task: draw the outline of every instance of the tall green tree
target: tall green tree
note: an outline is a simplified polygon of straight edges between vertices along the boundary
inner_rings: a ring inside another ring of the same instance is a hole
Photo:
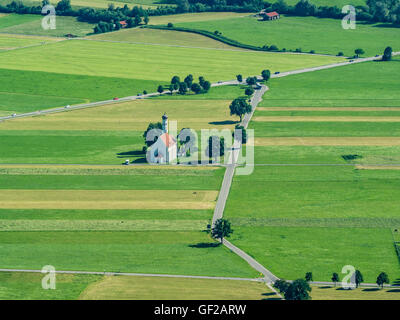
[[[183,95],[186,94],[188,88],[186,83],[185,82],[181,82],[180,84],[179,82],[179,87],[178,89],[179,93]]]
[[[246,83],[249,85],[255,85],[257,82],[257,78],[255,77],[247,77],[246,79]]]
[[[263,80],[268,81],[270,78],[271,74],[270,70],[263,70],[261,73],[261,75],[263,79]]]
[[[157,89],[157,92],[161,94],[164,92],[164,89],[162,85],[159,85]]]
[[[231,229],[231,224],[228,220],[224,219],[217,219],[212,229],[211,233],[213,238],[220,239],[221,244],[223,243],[223,239],[231,236],[229,235],[233,233],[232,227]]]
[[[389,46],[385,48],[384,53],[382,57],[382,60],[385,61],[390,61],[392,58],[392,48]]]
[[[277,289],[281,293],[285,293],[287,290],[290,284],[290,283],[283,279],[279,279],[275,281],[273,287]]]
[[[363,49],[359,48],[358,48],[354,50],[356,57],[358,57],[363,54],[365,53]]]
[[[193,76],[194,75],[190,74],[189,75],[185,77],[184,81],[186,84],[189,89],[193,83]]]
[[[355,281],[356,287],[357,289],[359,285],[364,281],[362,273],[358,270],[356,270],[355,273]]]
[[[241,83],[243,80],[243,78],[241,74],[240,74],[236,75],[236,77],[237,81]]]
[[[138,15],[137,14],[134,18],[134,23],[137,27],[141,22],[142,20],[140,16]]]
[[[290,284],[287,289],[284,293],[284,296],[286,300],[311,300],[311,296],[308,294],[311,292],[311,288],[308,283],[308,282],[303,279],[297,279]]]
[[[305,275],[305,280],[308,282],[313,281],[313,279],[312,272],[307,272]]]
[[[244,98],[237,98],[233,100],[229,107],[230,109],[230,115],[236,115],[240,117],[240,123],[242,120],[242,118],[244,114],[249,113],[252,111],[252,107],[251,106]]]
[[[147,147],[151,146],[153,143],[157,141],[158,137],[158,136],[162,134],[162,124],[159,122],[155,123],[150,123],[145,131],[144,130],[143,136],[145,140],[145,145],[146,143]],[[148,136],[148,132],[152,130],[155,130],[151,133],[153,133],[152,137]]]
[[[200,93],[202,89],[200,85],[197,83],[193,83],[191,86],[191,89],[195,94],[199,94]]]
[[[179,84],[180,82],[180,77],[176,75],[174,76],[173,76],[171,80],[171,84]]]
[[[211,83],[208,81],[204,81],[202,85],[203,89],[207,92],[209,91],[211,87]]]
[[[337,273],[333,273],[332,276],[332,278],[331,279],[334,284],[335,288],[336,287],[336,283],[340,281],[339,278],[338,274]]]
[[[249,98],[252,94],[253,96],[254,90],[252,87],[248,87],[249,88],[246,88],[245,93]]]
[[[381,287],[382,290],[384,284],[388,284],[390,283],[388,275],[384,272],[381,272],[378,276],[376,281],[377,285]]]

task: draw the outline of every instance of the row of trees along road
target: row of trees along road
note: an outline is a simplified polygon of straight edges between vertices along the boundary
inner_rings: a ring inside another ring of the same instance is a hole
[[[283,279],[276,280],[273,286],[280,291],[279,292],[283,294],[286,300],[310,300],[311,298],[310,294],[309,294],[312,290],[308,282],[313,282],[313,277],[312,272],[307,272],[305,275],[305,279],[298,279],[292,282],[289,282]],[[381,272],[377,277],[376,284],[382,289],[384,285],[390,283],[388,276],[385,272]],[[357,289],[363,281],[363,276],[359,270],[356,270],[354,276],[354,281]],[[338,273],[333,273],[331,279],[336,288],[336,283],[340,281]]]

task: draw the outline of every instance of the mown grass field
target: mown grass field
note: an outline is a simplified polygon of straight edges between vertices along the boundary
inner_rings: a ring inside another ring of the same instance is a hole
[[[279,49],[294,50],[300,47],[304,53],[313,50],[317,53],[330,54],[335,55],[342,51],[346,56],[354,55],[354,50],[358,48],[363,48],[366,56],[372,56],[383,53],[386,46],[392,46],[395,50],[400,47],[400,43],[397,36],[398,30],[382,23],[372,24],[358,23],[356,29],[350,30],[343,30],[340,19],[324,19],[313,17],[296,17],[282,16],[281,19],[273,21],[258,21],[256,17],[249,16],[229,19],[208,21],[206,22],[188,22],[176,23],[176,26],[187,27],[196,29],[207,30],[213,32],[217,30],[227,37],[243,43],[260,46],[269,45],[276,45]],[[373,37],[374,41],[370,41]]]
[[[26,15],[10,14],[6,16],[0,17],[0,32],[4,33],[15,34],[35,35],[48,36],[63,37],[67,34],[73,34],[77,36],[84,36],[93,32],[94,25],[84,22],[79,22],[75,17],[57,16],[56,19],[56,29],[43,30],[42,25],[42,16],[38,15]]]
[[[149,24],[155,25],[166,24],[170,22],[172,23],[195,22],[201,21],[222,20],[238,17],[242,17],[250,15],[248,13],[223,12],[202,12],[200,13],[192,13],[178,14],[162,16],[154,16],[150,17]]]
[[[0,237],[2,256],[11,258],[2,261],[3,268],[28,268],[39,269],[45,264],[53,264],[58,270],[119,271],[148,273],[160,273],[237,276],[253,277],[257,275],[238,257],[225,248],[217,246],[204,230],[211,219],[212,211],[223,173],[222,169],[167,169],[139,167],[137,176],[133,167],[128,174],[115,175],[111,169],[94,167],[92,172],[87,169],[72,168],[72,175],[68,173],[69,167],[55,168],[55,170],[63,170],[63,175],[52,172],[29,175],[29,167],[13,168],[16,175],[8,174],[2,175],[1,190],[2,203]],[[84,174],[78,176],[76,170],[86,170]],[[102,175],[95,175],[100,170],[106,170]],[[159,201],[153,201],[156,194]]]
[[[309,271],[313,272],[314,280],[329,281],[333,272],[340,273],[344,265],[353,265],[363,273],[365,281],[374,283],[378,274],[383,271],[387,272],[391,281],[397,280],[400,276],[399,264],[394,245],[392,230],[400,227],[400,213],[397,202],[400,177],[400,172],[396,167],[400,162],[400,154],[396,111],[400,104],[395,88],[398,81],[394,74],[400,66],[397,59],[386,64],[374,62],[276,79],[271,79],[270,88],[249,126],[255,130],[255,156],[256,166],[251,176],[235,176],[226,209],[226,216],[232,221],[235,231],[232,241],[243,250],[249,253],[278,276],[289,279],[301,278]],[[357,78],[349,78],[357,73]]]
[[[215,127],[215,123],[221,123],[220,128],[229,128],[233,126],[228,121],[237,121],[236,117],[230,116],[229,111],[229,105],[232,100],[208,100],[204,99],[192,100],[177,99],[173,100],[168,100],[168,95],[166,99],[161,99],[141,100],[78,110],[70,112],[64,112],[52,115],[48,115],[5,122],[0,125],[0,129],[5,133],[10,130],[34,130],[51,131],[64,130],[79,131],[83,129],[89,131],[119,131],[128,133],[134,131],[144,131],[147,127],[148,123],[160,121],[160,116],[166,111],[170,119],[177,122],[178,131],[184,127],[188,127],[197,130]],[[213,118],[209,117],[211,113],[215,116]]]
[[[116,97],[136,95],[144,90],[152,93],[161,81],[129,79],[122,81],[117,77],[90,76],[30,71],[4,69],[0,69],[0,81],[1,85],[0,96],[0,112],[7,114],[29,112],[67,105],[72,105],[81,103],[105,100],[109,100]]]
[[[0,50],[9,50],[24,47],[36,45],[45,44],[50,42],[57,41],[58,39],[50,37],[43,37],[18,35],[14,35],[0,34]]]
[[[104,299],[109,300],[121,299],[138,300],[185,300],[189,299],[196,300],[208,299],[217,300],[256,300],[273,299],[275,295],[265,284],[257,282],[222,280],[194,279],[166,278],[140,277],[113,276],[115,277],[106,277],[101,281],[91,284],[79,297],[80,300],[100,300]]]
[[[0,272],[0,300],[73,300],[78,299],[81,293],[86,289],[89,284],[101,280],[103,276],[91,275],[82,275],[60,274],[56,274],[56,290],[44,290],[41,283],[44,275],[39,273]]]
[[[229,114],[229,105],[232,100],[219,100],[228,98],[232,99],[243,94],[243,89],[231,87],[217,87],[212,89],[206,94],[200,94],[196,97],[189,95],[187,97],[166,95],[159,98],[120,103],[98,107],[64,112],[56,114],[4,121],[0,125],[0,133],[3,142],[0,152],[0,163],[95,164],[120,164],[127,159],[143,162],[145,155],[141,152],[144,145],[143,133],[149,123],[161,121],[161,116],[165,111],[169,116],[171,121],[177,121],[177,129],[186,128],[191,128],[195,130],[232,128],[239,119]],[[68,94],[68,88],[64,88]]]
[[[157,50],[151,45],[116,43],[82,40],[71,40],[48,45],[46,49],[47,57],[42,56],[42,48],[28,48],[22,51],[4,52],[0,55],[0,67],[11,69],[52,72],[57,73],[112,77],[129,78],[148,80],[169,81],[174,74],[184,77],[190,72],[195,78],[201,75],[213,82],[217,81],[234,79],[237,73],[256,75],[260,73],[262,69],[266,68],[283,71],[342,61],[341,58],[321,56],[287,55],[261,52],[212,50],[208,49],[181,48],[166,46],[157,46]],[[28,61],[23,57],[29,54],[32,59]],[[105,59],[108,63],[104,64]]]
[[[205,168],[177,167],[85,165],[66,166],[61,163],[90,164],[119,164],[128,158],[132,160],[142,158],[143,131],[150,121],[159,121],[163,112],[176,116],[183,126],[193,125],[198,127],[219,127],[208,123],[218,118],[209,116],[220,114],[220,121],[226,121],[228,100],[218,100],[217,87],[213,89],[201,99],[175,100],[154,99],[113,105],[7,122],[2,122],[4,143],[2,161],[15,164],[2,166],[0,170],[1,190],[0,231],[1,255],[11,257],[1,263],[4,268],[24,268],[39,269],[46,264],[52,264],[59,270],[117,271],[126,272],[228,276],[253,278],[259,276],[245,262],[224,247],[218,245],[205,230],[210,221],[223,174],[223,169],[214,167]],[[48,165],[14,165],[22,162],[40,163]],[[130,118],[135,119],[127,124],[122,124]],[[227,90],[232,96],[236,90]],[[206,96],[215,97],[207,101]],[[107,127],[106,122],[115,124]]]
[[[398,288],[390,289],[366,288],[360,288],[352,290],[342,290],[341,288],[337,288],[326,286],[312,286],[312,290],[311,295],[313,300],[400,300],[400,292]]]
[[[168,30],[147,29],[141,28],[135,28],[131,29],[127,29],[114,32],[90,36],[88,39],[104,40],[111,41],[118,41],[149,44],[175,46],[184,46],[206,48],[210,48],[232,50],[240,50],[240,48],[233,47],[216,40],[200,35],[192,33],[183,32]]]
[[[2,51],[0,55],[0,75],[1,95],[0,111],[1,115],[39,110],[63,105],[110,99],[117,97],[135,95],[144,91],[154,92],[159,84],[166,85],[175,73],[183,78],[190,73],[196,78],[203,76],[211,82],[234,79],[237,74],[250,75],[257,74],[266,67],[273,69],[286,70],[331,63],[342,60],[334,57],[286,55],[236,50],[216,50],[212,48],[195,48],[175,47],[167,45],[155,45],[82,40],[69,40],[20,50]],[[125,30],[111,34],[124,37]],[[200,42],[209,44],[210,40],[203,37]],[[172,31],[168,41],[177,38]],[[192,41],[185,35],[183,41]],[[47,53],[46,58],[43,54],[44,49]],[[194,36],[194,43],[198,37]],[[25,59],[28,54],[30,59]]]

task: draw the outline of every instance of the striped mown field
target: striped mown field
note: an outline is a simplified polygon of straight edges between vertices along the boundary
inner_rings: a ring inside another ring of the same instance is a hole
[[[255,133],[255,163],[254,174],[247,176],[235,176],[226,208],[226,215],[232,222],[235,233],[232,238],[232,242],[254,257],[279,277],[287,279],[303,278],[306,272],[312,272],[315,281],[330,281],[333,272],[340,273],[344,265],[352,265],[363,273],[365,282],[374,283],[378,274],[385,270],[392,282],[397,281],[400,277],[399,261],[395,250],[392,230],[400,228],[399,192],[400,188],[400,128],[399,124],[400,96],[396,88],[399,83],[396,71],[400,71],[399,58],[387,63],[373,62],[275,79],[269,81],[270,90],[266,93],[249,126]],[[332,289],[316,289],[313,298],[321,298],[326,290],[327,297],[346,298],[345,293]],[[383,292],[381,297],[398,299],[396,294]],[[352,298],[369,297],[366,293],[360,292]]]

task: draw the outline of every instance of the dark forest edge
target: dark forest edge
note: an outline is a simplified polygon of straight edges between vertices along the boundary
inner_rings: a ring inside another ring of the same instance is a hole
[[[275,3],[271,3],[260,0],[172,0],[175,5],[166,5],[145,9],[140,6],[136,6],[129,8],[127,4],[123,7],[116,7],[112,4],[106,9],[86,7],[72,7],[69,0],[61,0],[56,6],[57,15],[64,16],[72,16],[77,17],[79,21],[93,23],[105,22],[109,23],[116,21],[126,20],[130,18],[155,16],[176,14],[183,13],[208,12],[258,12],[263,9],[296,16],[313,16],[323,18],[327,18],[342,19],[346,14],[342,14],[342,9],[335,6],[317,6],[308,0],[301,0],[294,6],[289,5],[283,0],[279,0]],[[386,0],[367,0],[365,5],[355,7],[358,21],[377,22],[387,22],[400,25],[400,1]],[[0,12],[5,13],[30,14],[36,14],[41,15],[43,6],[50,3],[46,0],[43,0],[42,5],[34,6],[27,6],[20,1],[13,1],[6,5],[0,5]]]

